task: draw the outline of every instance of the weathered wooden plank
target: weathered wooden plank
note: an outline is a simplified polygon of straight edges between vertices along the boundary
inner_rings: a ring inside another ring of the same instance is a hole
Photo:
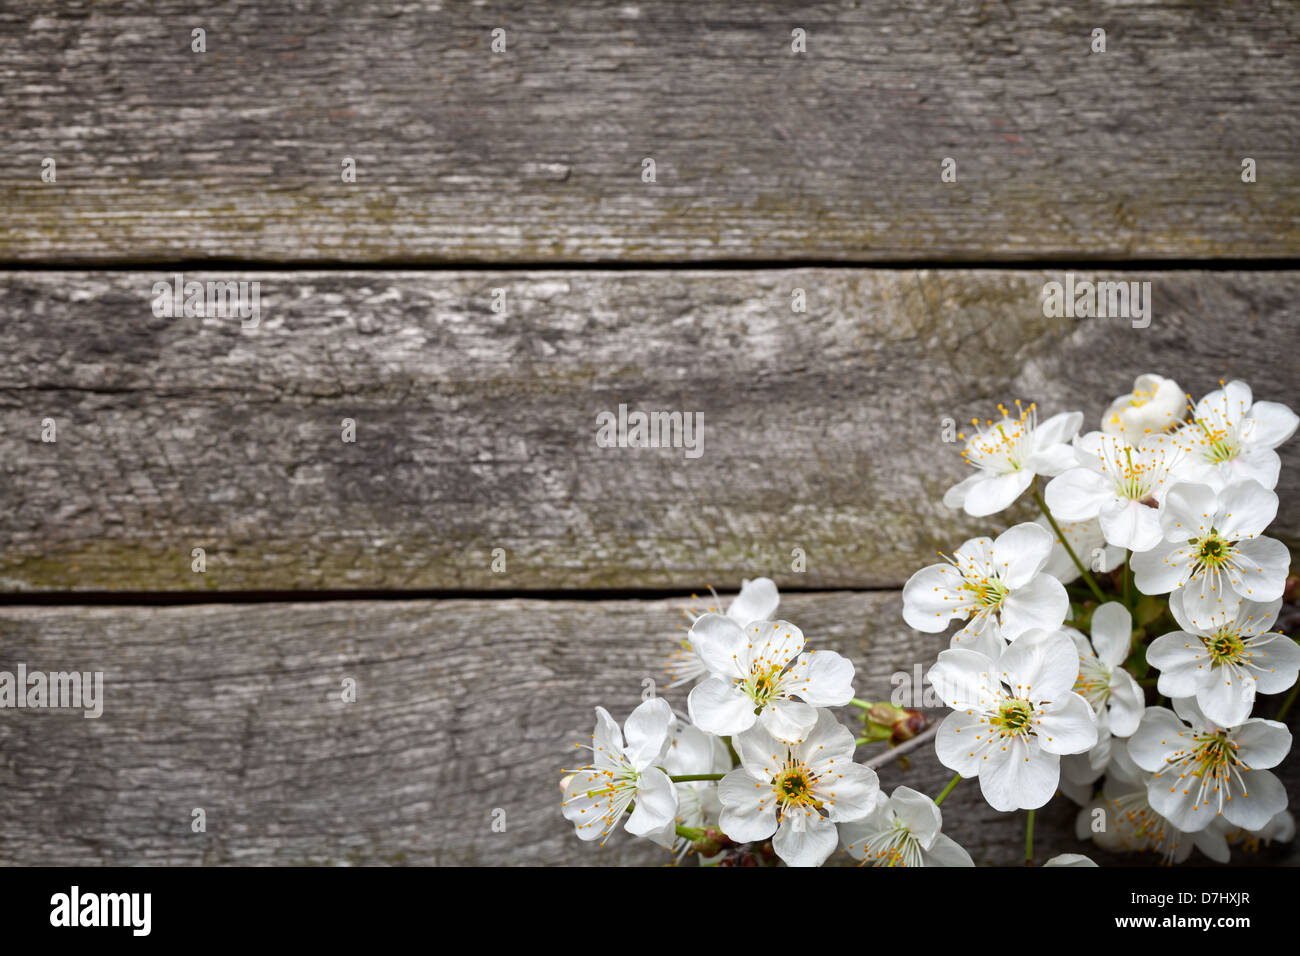
[[[967,469],[942,428],[1018,396],[1051,411],[1082,407],[1094,428],[1106,403],[1146,370],[1167,373],[1199,396],[1223,377],[1243,377],[1264,397],[1300,407],[1294,353],[1300,273],[1151,273],[1154,314],[1148,329],[1123,320],[1045,319],[1038,304],[1043,282],[1061,275],[1015,271],[800,271],[539,273],[259,273],[261,324],[244,330],[235,319],[154,318],[151,285],[168,273],[12,273],[0,286],[0,586],[7,590],[171,590],[669,588],[688,590],[762,573],[804,587],[892,587],[969,534],[993,527],[948,511],[939,499]],[[597,447],[597,415],[620,405],[703,414],[703,451]],[[1283,447],[1282,511],[1272,534],[1300,541],[1300,442]],[[807,314],[790,312],[794,288],[807,291]],[[507,314],[490,311],[494,288],[506,289]],[[207,551],[207,573],[192,572],[193,548]],[[806,574],[791,573],[794,548],[807,555]],[[356,422],[356,443],[343,442],[343,419]],[[44,420],[54,419],[57,442],[42,442]],[[505,572],[491,568],[497,548],[505,550]]]
[[[822,258],[860,261],[1064,257],[1280,257],[1300,251],[1300,121],[1293,106],[1300,56],[1300,8],[1294,4],[1114,3],[1029,0],[1000,5],[914,0],[873,4],[640,2],[427,4],[391,0],[363,5],[149,2],[48,4],[19,0],[0,10],[0,206],[0,261],[95,262],[237,257],[278,262],[556,262]],[[943,159],[957,161],[957,183],[940,182]],[[193,28],[206,29],[206,53],[191,52]],[[1257,183],[1242,183],[1242,160],[1258,163]],[[490,50],[492,29],[505,29],[506,53]],[[1089,52],[1097,27],[1107,31],[1105,53]],[[807,33],[807,53],[791,52],[795,28]],[[357,162],[356,183],[341,181],[344,158]],[[56,183],[40,180],[44,159],[56,160]],[[656,183],[641,181],[645,158],[656,161]]]
[[[588,741],[597,703],[622,717],[639,702],[644,677],[662,679],[663,656],[678,633],[680,602],[455,600],[194,606],[166,608],[5,608],[0,611],[0,669],[104,671],[103,715],[92,720],[64,711],[0,710],[0,785],[6,797],[0,829],[1,864],[383,864],[658,863],[663,852],[620,834],[601,850],[579,843],[559,813],[559,770],[575,760],[573,744]],[[868,699],[889,699],[892,673],[928,665],[945,640],[906,629],[897,593],[787,594],[780,613],[800,624],[815,645],[848,654],[858,667],[857,692]],[[949,831],[982,862],[1015,863],[1022,853],[1022,816],[989,811],[974,786],[961,786],[944,805]],[[892,765],[880,773],[887,789],[904,783],[933,794],[951,777],[927,749],[905,771]],[[1064,799],[1041,816],[1037,844],[1044,855],[1081,848],[1069,834],[1073,812]],[[344,704],[340,692],[344,678],[356,680],[357,702]],[[192,810],[205,809],[207,833],[191,833]],[[492,810],[506,810],[506,832],[492,831]],[[1294,759],[1284,772],[1293,795],[1300,790]],[[685,688],[664,692],[676,706],[685,706]]]

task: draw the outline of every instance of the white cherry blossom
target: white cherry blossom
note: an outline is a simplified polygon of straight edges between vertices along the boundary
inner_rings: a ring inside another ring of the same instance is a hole
[[[988,419],[982,426],[976,418],[971,423],[978,430],[967,441],[962,457],[977,469],[975,473],[950,488],[942,498],[947,507],[963,509],[972,516],[986,516],[999,512],[1010,506],[1032,483],[1036,475],[1053,476],[1076,464],[1069,443],[1076,436],[1083,419],[1081,412],[1060,413],[1038,424],[1035,404],[1023,409],[1017,400],[1015,416],[999,404],[1000,420]]]
[[[1189,460],[1188,480],[1204,483],[1218,489],[1243,479],[1253,479],[1268,489],[1276,488],[1282,462],[1275,449],[1295,434],[1300,419],[1291,409],[1279,402],[1255,402],[1250,388],[1245,382],[1233,381],[1205,396],[1194,408],[1192,422],[1174,433],[1175,440],[1187,451]]]
[[[1183,608],[1185,591],[1171,593],[1169,607],[1181,629],[1159,637],[1146,648],[1147,663],[1160,670],[1156,689],[1168,698],[1193,697],[1206,717],[1227,727],[1240,724],[1251,714],[1257,693],[1276,694],[1292,688],[1300,674],[1300,645],[1280,632],[1269,632],[1281,608],[1281,599],[1266,604],[1244,600],[1234,605],[1222,605],[1214,612],[1209,627],[1197,626]]]
[[[733,738],[742,766],[725,775],[718,790],[722,806],[719,828],[737,843],[772,839],[773,849],[789,866],[820,866],[834,851],[838,842],[837,823],[860,819],[872,811],[880,794],[876,771],[853,762],[855,736],[828,711],[821,710],[813,727],[802,741],[791,743],[779,740],[759,724]]]
[[[706,613],[691,627],[690,640],[711,675],[693,688],[687,701],[692,722],[707,732],[723,736],[737,734],[759,722],[774,735],[784,740],[798,740],[807,734],[817,720],[817,707],[845,706],[853,697],[853,664],[832,650],[806,651],[804,636],[798,628],[786,621],[760,621],[742,627],[731,618]]]
[[[1076,441],[1079,466],[1063,472],[1048,483],[1044,496],[1049,510],[1057,520],[1080,521],[1098,518],[1105,542],[1140,553],[1156,546],[1162,537],[1159,515],[1160,504],[1180,474],[1178,469],[1184,453],[1169,436],[1150,436],[1138,447],[1130,446],[1121,436],[1092,431]]]
[[[1058,788],[1061,755],[1087,752],[1096,744],[1098,733],[1091,705],[1072,690],[1080,672],[1079,652],[1067,634],[1031,629],[1011,644],[996,662],[975,650],[951,649],[941,652],[928,676],[937,693],[954,712],[945,717],[936,739],[936,753],[944,765],[964,777],[978,777],[985,800],[998,811],[1043,807]]]
[[[574,772],[565,789],[562,811],[565,818],[574,824],[577,836],[584,840],[604,840],[622,819],[625,829],[637,837],[660,833],[676,818],[677,792],[668,775],[656,765],[662,761],[668,748],[670,727],[675,719],[667,702],[660,698],[653,698],[639,705],[629,716],[622,730],[603,707],[596,707],[597,720],[592,739],[593,764]],[[634,800],[636,805],[630,816],[625,811]]]
[[[940,809],[930,797],[904,786],[899,786],[888,799],[881,796],[872,812],[862,819],[841,824],[839,830],[841,845],[856,859],[867,865],[879,867],[970,867],[975,866],[968,853],[952,839],[941,832],[942,816]]]
[[[1068,594],[1060,581],[1042,571],[1051,553],[1054,536],[1034,523],[1019,523],[993,539],[985,537],[970,539],[956,550],[950,563],[931,565],[913,574],[903,588],[904,619],[911,627],[934,634],[945,630],[953,618],[966,619],[967,625],[953,637],[953,647],[967,647],[995,657],[1009,642],[1031,628],[1054,629],[1062,625],[1069,608]]]
[[[1230,823],[1249,829],[1264,827],[1273,816],[1287,806],[1287,795],[1279,779],[1268,769],[1277,766],[1291,749],[1292,735],[1283,723],[1253,717],[1234,727],[1221,727],[1203,714],[1192,697],[1173,699],[1173,711],[1160,707],[1147,708],[1137,731],[1128,741],[1128,752],[1137,766],[1154,774],[1148,784],[1148,798],[1154,810],[1184,832],[1204,830],[1220,814]]]
[[[1165,432],[1182,423],[1186,402],[1184,393],[1175,381],[1155,374],[1142,374],[1135,379],[1132,391],[1115,399],[1102,416],[1101,431],[1106,434],[1117,435],[1130,445],[1137,447],[1151,435]]]
[[[1180,830],[1153,809],[1148,798],[1148,786],[1154,774],[1143,770],[1133,763],[1124,740],[1116,740],[1101,795],[1082,809],[1076,819],[1076,835],[1081,839],[1089,839],[1110,852],[1151,852],[1159,855],[1165,864],[1184,862],[1195,848],[1216,862],[1228,862],[1229,850],[1221,830],[1211,827],[1192,833]]]
[[[1170,489],[1160,521],[1164,539],[1149,551],[1132,556],[1135,584],[1144,594],[1160,594],[1183,588],[1182,607],[1188,621],[1201,628],[1213,627],[1226,605],[1230,608],[1242,599],[1268,603],[1282,596],[1289,564],[1289,551],[1282,542],[1261,535],[1277,514],[1278,502],[1276,494],[1250,479],[1232,484],[1217,494],[1209,485],[1183,482]]]

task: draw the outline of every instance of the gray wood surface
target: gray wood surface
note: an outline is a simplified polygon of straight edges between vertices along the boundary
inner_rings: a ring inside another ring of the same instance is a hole
[[[207,257],[287,262],[558,262],[813,258],[864,261],[1069,257],[1288,257],[1300,251],[1300,123],[1294,106],[1300,63],[1300,6],[1290,3],[939,2],[819,3],[590,0],[579,4],[374,2],[325,4],[132,0],[110,4],[10,0],[0,12],[0,208],[0,262],[148,262]],[[790,52],[795,27],[807,31],[807,54]],[[507,52],[490,52],[491,30],[506,30]],[[206,29],[207,53],[190,51],[194,27]],[[1095,28],[1107,30],[1106,53],[1089,52]],[[957,183],[940,182],[945,157],[957,162]],[[357,182],[341,182],[343,158],[357,161]],[[1257,161],[1257,183],[1240,180],[1245,157]],[[55,184],[39,178],[46,157],[58,164]],[[656,183],[641,182],[643,159],[656,161]]]
[[[559,812],[561,768],[577,765],[573,744],[588,741],[598,703],[622,720],[639,701],[644,677],[661,680],[664,654],[679,634],[681,601],[534,601],[513,599],[101,608],[0,608],[0,669],[104,671],[104,715],[95,721],[67,711],[0,711],[0,864],[461,864],[664,863],[668,854],[622,833],[601,849],[579,843]],[[780,613],[802,626],[810,641],[853,658],[859,697],[889,699],[892,673],[928,665],[946,640],[907,629],[896,592],[786,595]],[[963,783],[943,805],[947,830],[981,862],[1015,864],[1023,855],[1023,814],[996,814],[984,804],[974,783]],[[1061,797],[1040,817],[1036,840],[1041,858],[1082,848],[1072,838],[1073,806]],[[880,774],[886,789],[905,783],[934,796],[951,777],[927,747],[905,771],[893,763]],[[1294,852],[1282,848],[1237,862],[1295,862]],[[1293,798],[1300,790],[1294,757],[1282,770]],[[191,833],[192,810],[206,810],[207,833]],[[356,680],[357,702],[341,702],[342,680]],[[506,832],[492,832],[492,811],[505,810]],[[685,689],[663,692],[684,707]],[[859,761],[878,752],[863,746]]]
[[[1094,429],[1104,406],[1142,371],[1162,371],[1199,397],[1221,378],[1244,377],[1262,397],[1300,406],[1294,356],[1300,274],[1293,272],[1100,273],[1153,281],[1151,327],[1137,330],[1124,319],[1044,319],[1038,304],[1043,283],[1063,274],[1013,271],[867,271],[811,269],[695,272],[260,273],[261,324],[246,330],[234,319],[155,318],[150,310],[152,284],[169,273],[11,273],[0,276],[0,584],[4,591],[394,589],[673,588],[684,592],[767,573],[785,585],[821,588],[896,587],[940,550],[1016,518],[975,522],[942,506],[942,491],[967,473],[957,445],[944,442],[944,420],[991,414],[998,401],[1035,400],[1046,413],[1081,407]],[[632,409],[698,412],[704,415],[704,451],[597,447],[597,415],[624,403]],[[1300,442],[1285,446],[1278,537],[1300,541]],[[507,289],[507,315],[489,310],[493,288]],[[791,313],[793,288],[806,289],[808,313]],[[191,571],[192,548],[206,549],[207,573]],[[356,443],[341,440],[344,418],[356,420]],[[807,554],[806,573],[792,573],[794,548]],[[56,420],[57,442],[41,441],[46,418]],[[496,548],[505,549],[505,573],[491,570]]]

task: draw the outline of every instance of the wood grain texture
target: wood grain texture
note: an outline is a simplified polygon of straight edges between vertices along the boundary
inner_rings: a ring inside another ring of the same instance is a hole
[[[154,262],[185,258],[238,258],[277,262],[562,262],[834,259],[860,261],[1068,257],[1294,257],[1300,249],[1300,121],[1293,106],[1300,65],[1300,7],[1290,3],[932,2],[699,3],[682,0],[596,0],[579,4],[388,2],[364,4],[125,2],[112,4],[16,0],[0,10],[0,207],[0,262]],[[957,160],[957,184],[939,180],[944,157]],[[194,27],[207,30],[207,53],[190,52]],[[1245,156],[1259,164],[1256,184],[1240,181]],[[790,52],[794,28],[807,31],[807,54]],[[505,29],[508,52],[492,54],[490,32]],[[1108,30],[1105,54],[1089,53],[1097,27]],[[343,157],[356,159],[358,180],[341,182]],[[58,163],[55,184],[39,178],[46,156]],[[642,160],[658,164],[655,184],[642,183]]]
[[[809,588],[894,587],[969,536],[1014,522],[1015,513],[979,522],[944,508],[941,493],[967,471],[942,424],[992,413],[997,401],[1035,400],[1046,413],[1081,407],[1093,429],[1105,405],[1144,371],[1161,371],[1198,396],[1222,378],[1243,377],[1265,398],[1300,406],[1294,353],[1300,273],[1151,273],[1154,318],[1146,330],[1121,319],[1044,319],[1038,304],[1043,282],[1060,274],[1008,271],[893,272],[814,269],[710,272],[488,273],[260,273],[262,324],[243,330],[237,320],[157,319],[150,310],[152,283],[168,273],[13,273],[0,282],[0,587],[7,591],[401,589],[701,588],[762,574]],[[699,412],[704,416],[703,455],[690,460],[683,449],[598,448],[597,415],[624,403],[633,409]],[[1300,542],[1300,442],[1283,446],[1282,510],[1271,534]],[[792,288],[807,290],[808,313],[791,314]],[[492,288],[506,289],[508,315],[491,312]],[[195,547],[207,550],[207,573],[190,570]],[[791,573],[794,548],[807,553],[807,573]],[[490,568],[496,547],[506,549],[506,573]],[[344,418],[356,421],[356,443],[341,440]],[[46,418],[56,421],[57,442],[40,440]]]
[[[665,653],[676,638],[682,602],[453,600],[199,606],[180,608],[6,608],[0,611],[0,669],[103,670],[104,716],[94,721],[66,711],[0,710],[0,785],[6,800],[0,819],[0,864],[595,864],[667,862],[665,852],[621,833],[602,849],[579,843],[559,812],[559,770],[575,761],[574,743],[588,741],[598,703],[622,720],[639,701],[644,677],[660,679]],[[779,613],[800,625],[814,645],[850,655],[858,669],[856,691],[866,699],[889,699],[893,673],[929,665],[946,640],[906,629],[897,593],[786,595]],[[1023,814],[997,814],[984,805],[975,783],[965,783],[944,804],[946,829],[982,863],[1015,864],[1023,854]],[[1083,849],[1072,833],[1073,806],[1060,796],[1039,818],[1037,845],[1042,856]],[[904,783],[934,795],[951,776],[926,749],[904,770],[893,764],[880,772],[886,790]],[[1280,847],[1256,857],[1238,853],[1234,862],[1298,862],[1292,850]],[[1294,756],[1281,770],[1292,796],[1300,792]],[[191,812],[201,806],[207,814],[207,833],[190,832]],[[340,701],[341,681],[356,680],[357,702]],[[506,832],[492,832],[492,810],[506,810]],[[685,688],[664,692],[675,706],[685,707]],[[1107,860],[1151,864],[1149,856]],[[862,747],[858,759],[867,760],[878,748]]]

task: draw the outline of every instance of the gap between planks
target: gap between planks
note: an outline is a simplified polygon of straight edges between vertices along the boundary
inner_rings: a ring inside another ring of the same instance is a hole
[[[103,274],[174,270],[197,271],[223,269],[250,272],[411,272],[432,274],[474,272],[676,272],[681,273],[754,272],[808,269],[855,271],[1044,271],[1059,270],[1139,272],[1148,271],[1189,272],[1283,272],[1300,270],[1300,257],[1272,258],[1081,258],[1075,257],[887,260],[803,258],[743,260],[731,259],[679,261],[563,260],[506,262],[456,261],[413,261],[399,260],[354,262],[338,259],[300,260],[255,260],[210,257],[172,260],[119,260],[106,264],[91,260],[64,260],[45,262],[21,260],[0,260],[0,272],[94,273]]]
[[[289,591],[128,592],[77,591],[0,593],[0,607],[129,606],[178,606],[295,603],[307,604],[364,601],[524,600],[550,602],[582,602],[703,600],[708,588],[697,590],[694,595],[686,591],[660,588],[631,589],[536,589],[499,590],[481,589],[451,590],[313,590]],[[901,592],[901,587],[834,588],[810,586],[783,586],[780,594],[884,594]],[[735,592],[728,590],[719,595],[728,595]]]

